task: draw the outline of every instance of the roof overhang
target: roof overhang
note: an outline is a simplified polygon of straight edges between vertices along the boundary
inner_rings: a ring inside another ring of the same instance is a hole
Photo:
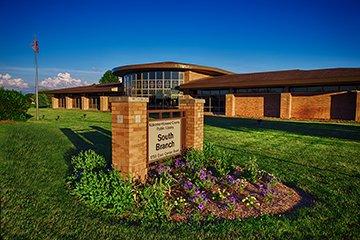
[[[232,72],[217,68],[198,65],[185,63],[171,62],[158,62],[156,63],[148,63],[142,64],[128,65],[117,67],[112,70],[114,74],[121,77],[127,74],[132,73],[148,71],[191,71],[212,76],[219,76],[223,75],[234,74]]]

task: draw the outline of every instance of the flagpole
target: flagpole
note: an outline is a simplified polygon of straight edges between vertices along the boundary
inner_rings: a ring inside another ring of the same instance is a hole
[[[36,120],[39,120],[39,110],[38,93],[38,51],[34,51],[35,57],[35,73],[36,71],[35,78],[35,87],[36,103]],[[36,36],[35,37],[34,41],[37,41]]]

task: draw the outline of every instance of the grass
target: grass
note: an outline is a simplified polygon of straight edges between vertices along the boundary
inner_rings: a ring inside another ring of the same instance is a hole
[[[206,117],[205,138],[220,147],[237,155],[239,163],[243,163],[251,156],[255,156],[262,168],[277,175],[287,184],[305,191],[314,197],[316,203],[312,206],[301,208],[290,214],[279,216],[267,216],[239,221],[221,221],[207,225],[187,224],[166,224],[162,227],[147,225],[133,225],[119,221],[89,208],[70,195],[65,182],[68,171],[68,162],[71,155],[82,149],[91,148],[104,155],[109,159],[111,148],[111,117],[109,113],[71,110],[40,109],[40,113],[45,118],[37,122],[32,119],[27,122],[0,123],[0,172],[1,202],[1,234],[4,239],[177,239],[214,239],[233,239],[237,238],[250,239],[264,238],[268,239],[291,238],[300,239],[329,238],[356,239],[360,234],[359,226],[360,176],[360,125],[355,124],[314,123],[274,121],[262,121]],[[35,114],[32,108],[29,113]]]

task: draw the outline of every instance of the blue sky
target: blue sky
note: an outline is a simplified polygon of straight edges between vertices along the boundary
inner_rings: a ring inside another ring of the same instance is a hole
[[[40,80],[54,81],[69,77],[64,75],[58,76],[59,73],[69,73],[73,83],[96,83],[105,70],[121,65],[158,61],[178,61],[219,67],[236,72],[248,72],[287,69],[307,69],[337,67],[360,67],[360,1],[324,1],[318,0],[268,1],[264,0],[246,1],[210,1],[155,1],[34,1],[2,0],[0,4],[0,73],[3,78],[6,73],[8,81],[19,78],[28,84],[28,91],[33,89],[34,75],[34,64],[33,53],[30,46],[34,34],[38,35],[40,46],[39,64],[40,68]]]

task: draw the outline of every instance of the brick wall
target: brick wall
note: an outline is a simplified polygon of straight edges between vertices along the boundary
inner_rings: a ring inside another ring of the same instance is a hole
[[[107,96],[100,96],[100,111],[109,111],[109,99],[108,101],[109,97]]]
[[[66,104],[66,109],[72,109],[73,103],[73,98],[69,97],[67,97],[65,98]]]
[[[360,121],[360,112],[359,107],[360,101],[359,92],[339,92],[335,93],[292,93],[270,94],[239,94],[233,95],[229,93],[226,97],[226,103],[225,110],[226,116],[236,116],[257,118],[268,117],[279,117],[283,119],[307,119],[330,120],[330,119],[355,120]]]
[[[55,97],[52,97],[52,101],[51,99],[52,103],[52,108],[55,109],[59,108],[59,99]]]
[[[89,108],[89,98],[87,97],[82,96],[81,99],[81,104],[82,110],[88,110]]]
[[[268,117],[280,117],[280,94],[247,94],[238,94],[234,95],[235,100],[234,101],[234,112],[236,116],[249,117],[257,118]],[[231,109],[226,109],[230,114]]]
[[[295,119],[323,119],[325,120],[334,119],[355,120],[355,114],[356,94],[352,92],[339,92],[337,93],[324,93],[320,94],[302,93],[292,93],[291,117]]]

